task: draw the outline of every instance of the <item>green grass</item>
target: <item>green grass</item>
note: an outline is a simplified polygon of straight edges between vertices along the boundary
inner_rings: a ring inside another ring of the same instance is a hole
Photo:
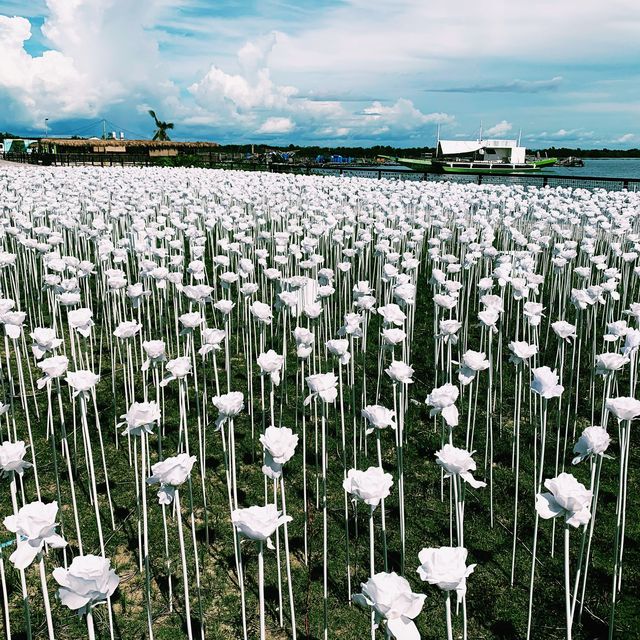
[[[533,521],[533,429],[540,417],[523,410],[520,538],[515,586],[510,588],[513,492],[511,461],[514,366],[505,363],[502,393],[494,418],[495,444],[495,523],[489,527],[489,488],[466,491],[465,542],[476,569],[468,580],[469,639],[519,639],[525,636]],[[428,594],[423,611],[416,621],[423,638],[433,640],[446,637],[443,596],[436,588],[421,582],[415,572],[421,547],[450,544],[449,483],[445,480],[442,502],[440,472],[433,458],[442,438],[440,422],[430,418],[423,400],[434,385],[432,300],[426,291],[419,297],[412,357],[416,383],[412,386],[406,424],[408,443],[405,449],[407,546],[406,575],[414,590]],[[98,387],[98,403],[105,444],[116,525],[111,532],[93,412],[89,414],[107,553],[122,580],[113,600],[117,636],[127,640],[145,637],[144,580],[138,569],[138,543],[134,469],[130,463],[126,438],[120,437],[118,450],[114,441],[114,418],[125,411],[121,367],[109,359],[107,350],[102,356],[102,380]],[[189,515],[189,488],[181,490],[190,574],[191,605],[195,634],[202,619],[208,638],[241,638],[241,618],[220,436],[209,423],[206,435],[208,533],[205,529],[199,467],[194,467],[192,489],[202,580],[199,600],[196,588]],[[316,456],[314,438],[316,423],[308,418],[307,459],[309,498],[309,565],[303,564],[302,446],[285,468],[288,510],[293,519],[289,526],[298,637],[311,640],[322,638],[322,512],[316,509]],[[332,408],[328,428],[329,574],[330,637],[357,640],[368,637],[369,612],[347,603],[339,414]],[[606,638],[609,611],[617,484],[617,460],[605,460],[585,611],[581,623],[574,626],[575,640]],[[174,598],[170,611],[161,511],[152,488],[148,493],[154,629],[157,640],[186,637],[179,552],[176,523],[169,520],[170,560]],[[552,522],[541,520],[532,637],[543,640],[565,638],[562,529],[557,528],[555,558],[550,556]],[[617,611],[616,638],[637,638],[640,580],[638,489],[638,453],[632,445],[623,588]],[[240,505],[261,504],[264,498],[260,443],[251,439],[251,422],[245,411],[236,421]],[[46,394],[38,393],[39,421],[30,409],[43,501],[56,500],[56,480],[50,442],[45,439]],[[99,553],[96,525],[78,431],[75,482],[86,552]],[[368,578],[368,524],[362,507],[348,521],[353,592]],[[282,567],[286,628],[278,628],[276,552],[265,552],[268,638],[290,638],[284,561]],[[246,582],[250,637],[258,636],[257,549],[247,540],[242,546]],[[302,396],[297,398],[292,374],[277,391],[277,402],[282,408],[282,424],[301,433]],[[178,385],[174,381],[165,390],[165,436],[162,444],[165,455],[175,455],[178,441]],[[25,638],[18,573],[8,566],[9,548],[4,553],[10,601],[12,638]],[[57,638],[73,640],[87,636],[84,622],[51,597]],[[390,568],[400,568],[397,485],[386,503]],[[27,570],[34,638],[47,637],[36,564]],[[62,502],[61,517],[70,552],[76,553],[68,480],[58,454]],[[483,478],[486,375],[481,373],[476,439],[477,478]],[[243,359],[235,350],[240,332],[233,332],[233,390],[247,391]],[[377,319],[370,324],[371,341],[366,361],[369,392],[375,388],[376,353],[375,346]],[[552,401],[549,417],[548,461],[545,477],[553,475],[553,451],[558,414]],[[396,462],[392,432],[383,432],[384,467],[395,474]],[[454,444],[462,445],[467,413],[466,392],[459,402],[461,426],[454,430]],[[370,438],[365,451],[358,451],[360,469],[375,464],[375,442]],[[95,612],[98,637],[108,638],[107,609],[103,604]],[[576,433],[590,422],[589,400],[579,402]],[[193,404],[189,419],[191,450],[197,455],[196,413]],[[64,389],[66,421],[72,448],[73,406]],[[36,499],[32,471],[26,471],[24,487],[27,502]],[[0,481],[5,498],[0,503],[2,518],[11,512],[7,479]],[[46,561],[48,572],[62,564],[62,551],[51,551]],[[588,485],[588,462],[568,469]],[[19,437],[26,439],[24,413],[15,400]],[[572,569],[578,556],[580,532],[571,533]],[[390,385],[384,379],[380,403],[392,407]],[[556,345],[551,339],[548,352],[542,356],[542,363],[552,365]],[[382,570],[382,544],[378,529],[376,554],[377,570]],[[257,434],[263,426],[262,413],[257,406],[253,425]],[[461,616],[454,617],[454,637],[462,637]],[[347,404],[348,442],[352,439],[351,422],[352,408]],[[110,389],[111,366],[116,369],[116,394]],[[213,376],[207,364],[208,394],[213,394]],[[154,434],[149,440],[155,461],[158,438]],[[357,355],[356,371],[362,371],[362,355]],[[57,586],[51,577],[48,584],[52,596]],[[614,456],[618,446],[615,434],[611,450]],[[418,289],[427,287],[424,273]],[[260,388],[256,373],[254,389]],[[581,371],[588,371],[586,358]]]

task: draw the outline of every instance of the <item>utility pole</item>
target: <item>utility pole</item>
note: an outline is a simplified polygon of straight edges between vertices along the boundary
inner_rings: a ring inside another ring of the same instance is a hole
[[[48,118],[45,118],[44,121],[45,134],[45,138],[49,137],[48,136]]]
[[[102,137],[103,140],[106,140],[106,121],[104,118],[102,121],[102,126],[103,130]]]

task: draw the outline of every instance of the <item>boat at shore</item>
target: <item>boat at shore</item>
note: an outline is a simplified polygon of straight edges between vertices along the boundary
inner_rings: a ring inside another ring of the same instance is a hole
[[[434,158],[417,159],[386,156],[381,156],[386,159],[390,159],[415,171],[440,173],[505,175],[535,172],[556,164],[558,158],[543,158],[527,159],[525,147],[520,146],[516,140],[479,140],[472,141],[439,140]]]

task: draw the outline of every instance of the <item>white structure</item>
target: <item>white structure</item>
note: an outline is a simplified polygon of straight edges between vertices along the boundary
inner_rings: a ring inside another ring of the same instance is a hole
[[[436,157],[440,159],[446,156],[456,157],[469,154],[478,154],[483,162],[507,163],[512,164],[521,164],[526,162],[525,158],[526,148],[519,146],[517,140],[506,140],[491,139],[487,140],[466,141],[448,140],[439,140]]]

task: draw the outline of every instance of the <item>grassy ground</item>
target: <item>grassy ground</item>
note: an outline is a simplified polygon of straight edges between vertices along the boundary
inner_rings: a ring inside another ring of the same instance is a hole
[[[465,541],[476,570],[468,581],[469,639],[519,639],[525,635],[534,512],[532,487],[533,429],[539,418],[525,407],[522,440],[521,514],[515,586],[510,587],[513,495],[511,456],[513,397],[513,366],[505,365],[501,401],[494,416],[495,444],[494,479],[495,526],[489,527],[489,489],[466,490]],[[414,589],[428,595],[417,623],[423,638],[433,640],[446,637],[443,598],[437,589],[421,582],[415,572],[421,547],[450,544],[450,528],[447,480],[441,500],[441,477],[433,455],[441,444],[440,425],[431,420],[423,400],[434,385],[432,303],[426,291],[419,296],[412,360],[416,373],[406,420],[408,444],[405,451],[407,544],[406,574]],[[241,638],[241,618],[220,437],[209,424],[206,436],[206,475],[208,532],[205,528],[199,470],[194,468],[192,487],[182,490],[183,519],[189,563],[192,616],[196,631],[203,620],[209,638]],[[93,410],[90,418],[107,552],[122,582],[113,600],[117,636],[127,640],[145,637],[144,582],[139,564],[135,476],[125,437],[114,444],[114,417],[124,412],[121,369],[117,371],[115,395],[110,386],[111,367],[120,367],[103,354],[102,381],[98,388],[98,404],[105,445],[116,526],[111,532],[104,479],[99,463]],[[307,463],[309,487],[309,564],[303,562],[302,448],[285,468],[288,510],[294,521],[289,526],[298,636],[310,640],[322,638],[322,512],[316,509],[315,420],[307,420]],[[330,637],[357,640],[368,636],[368,612],[347,603],[345,528],[343,518],[342,470],[338,413],[334,408],[329,415],[329,603]],[[605,459],[585,613],[574,629],[574,639],[606,638],[610,595],[617,484],[617,461]],[[157,640],[168,640],[186,635],[176,521],[169,520],[170,570],[165,562],[162,512],[150,490],[149,502],[154,629]],[[534,606],[534,638],[546,640],[565,638],[562,529],[557,530],[555,558],[550,556],[552,523],[542,520]],[[637,449],[632,446],[623,592],[618,607],[616,638],[637,638],[640,575]],[[251,420],[245,413],[236,420],[240,504],[261,504],[264,497],[260,444],[251,438]],[[46,395],[39,393],[40,420],[31,415],[43,500],[56,499],[56,477],[50,443],[45,440]],[[75,482],[86,552],[99,553],[96,525],[78,431]],[[349,529],[352,586],[356,592],[369,575],[367,518],[361,508],[356,518],[352,508]],[[276,552],[266,553],[266,585],[268,638],[290,638],[284,563],[282,567],[285,609],[285,629],[278,628]],[[242,547],[246,579],[250,636],[258,637],[257,547],[247,540]],[[292,376],[278,390],[276,398],[283,411],[282,424],[301,432],[302,397],[297,398]],[[164,455],[176,454],[178,426],[178,388],[175,382],[166,387]],[[25,638],[18,574],[6,562],[11,549],[4,549],[14,639]],[[52,602],[57,638],[73,640],[87,636],[84,623],[56,601]],[[27,570],[34,638],[47,637],[36,565]],[[399,569],[397,486],[386,504],[390,568]],[[58,455],[64,534],[76,554],[68,481]],[[484,477],[485,414],[481,409],[477,416],[476,446],[479,478]],[[196,589],[190,523],[190,501],[193,505],[201,572],[201,592]],[[243,359],[235,352],[236,341],[232,345],[234,379],[232,389],[246,391]],[[384,467],[395,472],[396,460],[392,432],[383,432]],[[107,608],[101,605],[95,613],[99,638],[108,637]],[[374,388],[377,355],[372,341],[366,363],[370,389]],[[360,469],[376,463],[372,439],[360,457]],[[578,432],[589,423],[588,401],[579,403]],[[8,480],[2,480],[4,498],[0,503],[2,518],[10,513]],[[25,473],[26,501],[36,499],[32,472]],[[62,562],[62,552],[51,551],[47,560],[48,573]],[[194,410],[189,419],[192,452],[196,453],[197,433]],[[74,425],[73,405],[65,395],[67,429]],[[588,463],[570,470],[588,485]],[[392,406],[389,384],[383,382],[381,404]],[[466,393],[459,403],[462,434],[467,414]],[[572,534],[572,566],[578,555],[580,533]],[[23,411],[15,406],[21,436],[26,437]],[[552,460],[555,429],[550,427],[548,460]],[[378,529],[376,563],[382,570],[381,541]],[[152,460],[157,459],[158,436],[151,436]],[[461,617],[454,617],[455,637],[462,637]],[[253,425],[257,433],[263,426],[259,407]],[[552,366],[555,346],[541,359]],[[549,425],[558,424],[555,409],[550,410]],[[169,598],[169,572],[172,576],[173,610]],[[486,375],[480,386],[480,399],[486,391]],[[212,393],[212,375],[208,370],[208,392]],[[546,477],[553,475],[553,462],[548,463]],[[52,594],[57,587],[50,577],[49,588]],[[361,371],[362,359],[359,355],[356,369]],[[455,445],[464,437],[454,433]],[[369,333],[375,336],[375,319]]]

